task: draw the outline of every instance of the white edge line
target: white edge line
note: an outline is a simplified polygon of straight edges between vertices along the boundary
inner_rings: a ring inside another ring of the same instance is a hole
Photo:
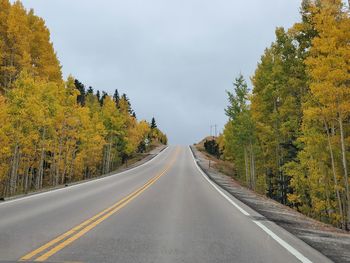
[[[93,179],[88,181],[78,182],[76,184],[68,186],[69,187],[64,187],[57,189],[50,190],[40,193],[35,193],[35,192],[30,195],[17,198],[12,200],[4,201],[0,202],[0,206],[19,201],[25,200],[31,198],[40,196],[53,193],[56,192],[70,189],[84,185],[102,180],[104,180],[115,176],[127,173],[134,170],[142,167],[152,162],[165,152],[169,148],[168,146],[160,152],[154,157],[146,162],[140,165],[124,171],[117,173],[105,176],[101,175],[104,177]]]
[[[253,220],[253,222],[257,225],[263,230],[276,241],[283,247],[287,250],[303,263],[312,263],[312,261],[311,261],[303,255],[297,250],[282,239],[279,237],[277,235],[264,225],[261,222]]]
[[[272,231],[267,227],[260,222],[258,221],[252,220],[252,222],[253,222],[263,230],[270,236],[278,243],[299,260],[304,263],[313,263],[310,260],[300,253],[300,252],[290,245],[285,241],[279,237]],[[189,149],[191,153],[191,155],[197,168],[201,174],[206,180],[208,182],[228,201],[235,207],[243,214],[247,216],[251,215],[250,214],[231,199],[216,185],[212,182],[199,166],[197,162],[191,149]]]
[[[213,183],[203,171],[198,165],[193,153],[191,149],[189,149],[191,153],[191,155],[197,168],[201,174],[207,181],[208,182],[223,196],[226,200],[234,206],[242,213],[247,216],[251,215],[245,210],[241,207],[224,193],[220,188],[219,190],[218,186]]]

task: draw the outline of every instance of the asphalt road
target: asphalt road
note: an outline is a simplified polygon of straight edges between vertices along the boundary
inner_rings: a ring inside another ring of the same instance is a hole
[[[62,189],[0,203],[0,261],[15,261],[19,260],[61,262],[248,262],[330,262],[327,258],[284,230],[263,218],[257,213],[214,185],[198,168],[188,147],[170,147],[149,162],[130,171]]]

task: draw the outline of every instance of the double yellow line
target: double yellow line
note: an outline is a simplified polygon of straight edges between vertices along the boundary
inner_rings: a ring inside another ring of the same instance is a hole
[[[20,258],[20,261],[34,260],[39,262],[44,261],[87,233],[94,228],[99,224],[114,214],[129,203],[143,192],[153,184],[168,171],[175,161],[178,153],[178,149],[177,148],[175,155],[169,164],[166,166],[164,170],[144,184],[144,185],[122,199],[116,203],[97,214],[52,240],[27,254]],[[39,256],[37,255],[42,254]]]

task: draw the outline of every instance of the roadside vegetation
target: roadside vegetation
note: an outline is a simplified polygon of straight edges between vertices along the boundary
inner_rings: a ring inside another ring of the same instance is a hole
[[[0,197],[9,196],[94,177],[111,172],[139,153],[145,152],[158,144],[167,144],[167,136],[158,129],[154,117],[150,123],[144,120],[138,121],[126,94],[119,95],[118,89],[112,96],[103,91],[94,91],[92,87],[87,88],[78,80],[71,76],[65,81],[62,77],[61,67],[50,39],[50,34],[43,19],[35,15],[33,10],[27,11],[18,0],[12,4],[7,0],[0,0],[0,165]]]
[[[235,79],[233,92],[227,91],[229,102],[226,112],[229,120],[219,138],[210,144],[208,152],[215,149],[215,143],[219,145],[221,159],[229,161],[234,165],[234,177],[252,189],[296,209],[304,214],[343,229],[350,229],[350,200],[349,177],[350,139],[350,27],[349,8],[339,0],[303,0],[301,8],[301,21],[296,23],[290,29],[276,28],[276,39],[265,51],[251,80],[254,87],[250,91],[242,74]]]

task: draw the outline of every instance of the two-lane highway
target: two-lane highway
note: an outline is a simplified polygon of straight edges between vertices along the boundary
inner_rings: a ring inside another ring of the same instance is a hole
[[[188,147],[169,147],[150,162],[127,172],[50,192],[0,203],[0,260],[18,260],[64,262],[197,262],[328,262],[330,261],[298,239],[271,223],[263,220],[259,221],[259,215],[211,183],[199,170]]]

